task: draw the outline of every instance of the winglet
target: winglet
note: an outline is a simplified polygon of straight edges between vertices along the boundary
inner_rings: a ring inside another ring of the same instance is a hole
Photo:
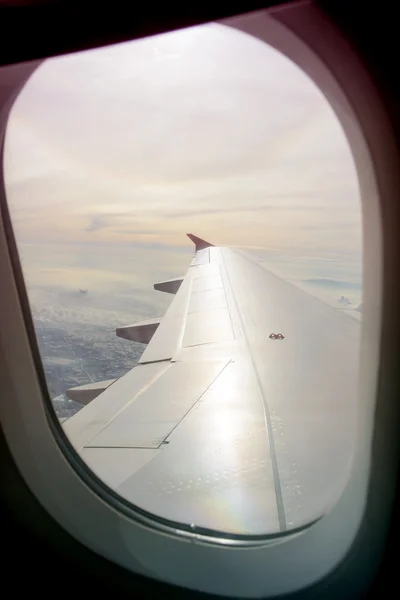
[[[210,247],[214,246],[214,245],[190,233],[187,233],[188,238],[195,244],[195,248],[196,252],[204,249]]]

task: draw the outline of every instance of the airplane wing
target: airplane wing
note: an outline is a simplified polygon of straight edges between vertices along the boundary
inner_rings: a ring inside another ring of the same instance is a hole
[[[352,459],[358,385],[360,323],[267,271],[248,254],[239,250],[214,246],[188,233],[197,250],[184,278],[156,284],[154,288],[175,294],[164,317],[121,328],[118,335],[148,344],[137,366],[119,379],[82,387],[85,408],[63,423],[63,428],[77,451],[93,471],[110,487],[138,507],[165,519],[209,530],[216,530],[239,535],[265,535],[305,525],[326,513],[335,503],[347,480]],[[67,393],[79,400],[79,388]]]

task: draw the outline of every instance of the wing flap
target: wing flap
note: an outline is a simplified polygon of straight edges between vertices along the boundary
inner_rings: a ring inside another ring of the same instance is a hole
[[[63,427],[74,448],[79,451],[130,403],[135,401],[137,397],[159,377],[169,367],[169,362],[163,362],[146,365],[138,365],[108,388],[93,401],[63,423]]]
[[[200,399],[227,364],[226,362],[204,362],[195,364],[187,363],[179,363],[171,364],[153,384],[142,392],[133,403],[129,404],[98,433],[86,446],[91,447],[107,447],[158,448],[193,406]]]

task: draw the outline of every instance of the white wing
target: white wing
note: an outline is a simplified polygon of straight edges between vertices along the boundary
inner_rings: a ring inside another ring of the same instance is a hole
[[[62,424],[75,448],[97,475],[122,496],[141,508],[169,520],[234,534],[255,535],[272,533],[303,525],[319,517],[333,505],[345,484],[352,457],[358,377],[359,323],[267,271],[242,251],[216,247],[190,234],[196,245],[196,253],[185,278],[157,285],[160,290],[177,292],[164,318],[125,328],[121,336],[149,343],[137,366],[117,381],[99,383],[100,394],[79,412]]]

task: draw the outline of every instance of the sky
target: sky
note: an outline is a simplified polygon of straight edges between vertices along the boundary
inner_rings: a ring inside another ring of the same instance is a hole
[[[170,300],[150,289],[155,280],[185,273],[193,248],[184,233],[191,231],[215,244],[263,249],[262,261],[284,276],[312,286],[317,294],[327,293],[336,301],[344,293],[356,305],[361,299],[361,209],[356,172],[348,143],[333,110],[315,84],[291,61],[256,38],[220,24],[210,24],[45,61],[31,77],[14,104],[7,128],[4,165],[7,196],[28,286],[32,291],[85,289],[108,297],[110,302],[124,295],[149,306],[148,312],[164,308]]]

